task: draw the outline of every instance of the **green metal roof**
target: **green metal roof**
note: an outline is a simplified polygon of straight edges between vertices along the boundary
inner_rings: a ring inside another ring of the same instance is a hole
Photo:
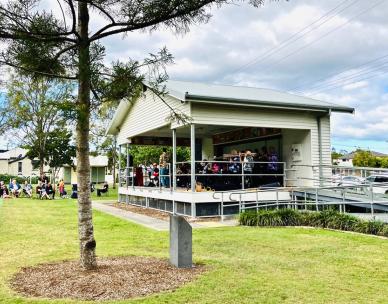
[[[170,80],[165,83],[169,95],[173,96],[183,101],[202,102],[211,102],[252,105],[281,108],[285,107],[298,109],[325,110],[339,112],[354,113],[354,108],[344,106],[326,102],[306,97],[278,91],[270,89],[266,89],[249,87],[209,84],[203,83]]]

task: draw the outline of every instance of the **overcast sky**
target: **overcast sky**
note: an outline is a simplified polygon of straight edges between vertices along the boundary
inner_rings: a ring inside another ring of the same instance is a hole
[[[167,69],[171,79],[280,89],[309,96],[319,99],[356,108],[356,114],[332,114],[332,144],[338,150],[353,150],[357,147],[368,148],[388,153],[388,44],[388,0],[293,0],[266,1],[264,6],[256,9],[245,4],[224,6],[220,9],[212,9],[213,16],[209,23],[192,27],[189,33],[179,36],[167,31],[160,31],[152,33],[131,33],[123,39],[119,36],[106,39],[103,43],[107,49],[107,61],[132,58],[141,60],[145,54],[156,51],[165,45],[175,57],[175,64]],[[97,24],[101,21],[94,17],[93,22]]]

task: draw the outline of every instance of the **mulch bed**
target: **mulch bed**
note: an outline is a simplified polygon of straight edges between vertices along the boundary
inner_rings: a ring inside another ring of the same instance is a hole
[[[171,266],[168,261],[149,257],[116,257],[114,258],[98,258],[98,270],[88,271],[80,269],[78,261],[66,261],[58,263],[42,264],[37,266],[24,268],[11,279],[11,287],[23,296],[30,297],[57,299],[63,298],[81,300],[118,300],[144,296],[164,291],[170,291],[176,289],[184,284],[193,280],[206,270],[204,266],[196,266],[192,268],[180,269]]]
[[[120,203],[116,202],[108,205],[124,210],[130,211],[136,213],[149,216],[155,218],[166,221],[169,221],[170,213],[150,208],[147,208],[133,205],[124,203]],[[194,219],[188,216],[184,216],[187,221],[190,222],[212,221],[220,221],[220,217],[214,217],[198,218]]]
[[[140,207],[128,204],[122,203],[114,203],[109,205],[121,209],[148,216],[162,220],[167,221],[169,221],[169,213],[156,210],[155,209]]]

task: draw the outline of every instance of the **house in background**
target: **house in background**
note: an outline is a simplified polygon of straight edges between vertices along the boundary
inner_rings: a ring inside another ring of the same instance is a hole
[[[108,157],[103,155],[97,156],[89,156],[90,163],[91,169],[91,182],[98,184],[99,183],[103,183],[106,179],[106,173],[108,165]],[[75,158],[73,162],[74,165],[72,166],[67,165],[62,168],[59,174],[59,178],[64,180],[65,184],[77,184],[77,170],[76,172],[77,165],[77,161]]]
[[[21,148],[15,148],[7,151],[0,152],[0,174],[5,174],[13,176],[22,176],[26,177],[33,176],[39,176],[39,167],[34,168],[34,164],[35,160],[30,160],[26,155],[28,150]],[[94,183],[103,183],[106,179],[106,172],[108,165],[108,156],[90,156],[91,172],[91,181]],[[61,168],[55,178],[57,180],[64,178],[65,183],[72,184],[77,183],[77,177],[76,168],[77,162],[75,158],[73,161],[73,166],[67,165]],[[45,165],[44,170],[47,176],[50,176],[50,168]]]
[[[27,150],[22,148],[16,148],[0,153],[0,174],[6,174],[14,176],[30,176],[39,175],[39,169],[34,167],[34,161],[29,159],[26,155]]]
[[[346,154],[337,159],[333,159],[333,165],[336,165],[346,167],[353,167],[353,160],[356,153],[356,151],[353,151],[353,152]],[[371,156],[383,158],[384,157],[388,157],[388,155],[380,152],[372,151],[368,151],[373,155]]]

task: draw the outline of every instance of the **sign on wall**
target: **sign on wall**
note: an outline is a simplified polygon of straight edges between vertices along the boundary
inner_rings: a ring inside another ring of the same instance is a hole
[[[266,128],[248,127],[226,132],[213,135],[213,144],[218,145],[236,142],[245,140],[265,138],[270,136],[281,135],[281,129],[273,128]]]

